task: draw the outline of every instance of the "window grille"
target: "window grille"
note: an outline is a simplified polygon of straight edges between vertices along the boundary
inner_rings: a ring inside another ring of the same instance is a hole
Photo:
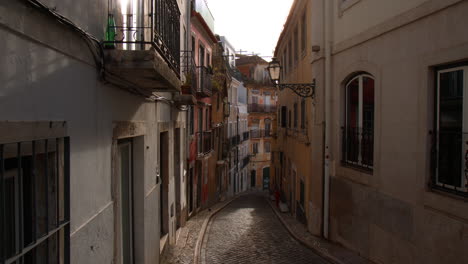
[[[2,241],[0,248],[0,263],[69,263],[70,233],[70,223],[69,172],[70,168],[69,159],[69,138],[65,137],[0,144],[0,237]]]
[[[433,188],[449,192],[466,197],[468,197],[468,120],[467,116],[468,110],[468,86],[467,82],[468,78],[468,66],[465,66],[440,69],[436,71],[436,89],[435,120],[432,145],[432,156],[433,174],[431,183]]]
[[[373,167],[374,126],[374,80],[370,75],[362,74],[355,77],[347,83],[345,88],[346,94],[345,117],[345,125],[342,129],[342,161],[344,164],[372,171]]]

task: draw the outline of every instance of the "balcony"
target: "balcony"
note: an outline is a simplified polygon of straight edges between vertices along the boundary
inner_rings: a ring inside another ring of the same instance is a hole
[[[203,19],[211,31],[214,32],[214,18],[205,0],[195,0],[195,5],[192,5],[192,9],[193,7],[195,11],[200,14]]]
[[[212,74],[210,70],[206,67],[202,66],[197,66],[197,80],[198,78],[197,84],[198,82],[197,90],[197,94],[201,97],[210,97],[212,94]]]
[[[115,85],[146,97],[151,96],[153,92],[160,91],[172,92],[180,90],[180,12],[176,0],[142,0],[141,8],[134,12],[128,11],[124,14],[114,16],[115,21],[110,14],[107,29],[107,38],[105,42],[106,80]],[[131,10],[132,1],[129,0],[127,10]]]
[[[212,141],[213,143],[212,136],[212,131],[205,131],[201,132],[197,132],[197,150],[198,156],[203,156],[209,153],[213,150],[213,146]]]
[[[242,169],[244,168],[249,164],[250,160],[250,156],[245,156],[247,157],[243,158],[242,163]]]
[[[243,132],[243,141],[244,141],[248,140],[250,135],[248,134],[250,134],[249,131],[245,131],[247,132]]]
[[[269,129],[263,130],[260,129],[250,130],[250,138],[253,139],[268,138],[272,137],[272,130]]]
[[[240,135],[234,135],[236,136],[232,136],[230,139],[230,145],[231,147],[235,147],[235,146],[239,145],[240,141]]]
[[[248,104],[248,112],[251,113],[276,113],[277,107],[274,105],[260,104],[254,103],[250,103],[252,104]]]
[[[354,127],[342,127],[342,163],[348,166],[355,167],[365,170],[372,171],[373,169],[373,145],[374,147],[373,130],[371,129],[366,129]]]
[[[197,72],[192,51],[181,51],[181,68],[182,74],[184,78],[183,83],[181,87],[181,94],[175,96],[175,100],[177,104],[184,105],[192,105],[196,104],[196,97],[198,81],[197,77]]]

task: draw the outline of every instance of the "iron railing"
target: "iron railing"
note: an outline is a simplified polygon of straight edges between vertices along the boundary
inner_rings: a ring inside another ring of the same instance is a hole
[[[198,77],[195,63],[193,53],[193,51],[182,51],[181,54],[181,63],[182,73],[185,77],[185,81],[182,92],[185,94],[189,94],[196,95],[198,82]]]
[[[373,171],[373,157],[374,137],[374,133],[372,128],[344,127],[342,127],[342,162],[343,164],[363,169]]]
[[[432,134],[432,146],[431,151],[432,157],[431,162],[433,174],[432,175],[431,187],[440,190],[463,196],[468,198],[468,133],[463,133],[460,131],[439,131],[438,133]]]
[[[208,68],[204,66],[197,66],[198,84],[197,91],[201,96],[205,96],[208,97],[212,95],[212,74],[209,68]]]
[[[249,131],[245,131],[247,132],[243,132],[243,141],[245,141],[249,139],[249,133],[250,135]]]
[[[202,132],[197,132],[197,151],[198,155],[204,155],[212,151],[213,150],[213,146],[212,131],[204,131]]]
[[[251,103],[252,104],[248,104],[248,112],[251,113],[274,113],[277,111],[277,107],[274,105],[265,104]]]
[[[178,76],[180,75],[180,11],[176,0],[144,0],[142,5],[149,8],[140,14],[121,14],[122,25],[113,25],[109,23],[107,30],[116,32],[115,39],[105,41],[104,44],[123,44],[123,48],[131,50],[135,49],[142,50],[146,49],[149,44],[159,53]],[[116,21],[120,21],[119,17]]]
[[[272,136],[272,130],[270,129],[255,129],[250,131],[250,138],[254,139],[263,138],[263,137],[268,138]]]
[[[250,156],[247,156],[243,158],[242,163],[242,168],[244,168],[249,164],[250,160]]]
[[[237,146],[240,142],[240,135],[234,135],[236,136],[232,136],[230,139],[230,143],[231,147]]]

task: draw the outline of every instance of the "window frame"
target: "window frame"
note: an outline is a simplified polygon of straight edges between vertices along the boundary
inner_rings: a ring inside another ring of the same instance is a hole
[[[301,100],[301,110],[300,108],[301,114],[300,112],[301,118],[301,129],[305,129],[306,127],[305,123],[306,117],[306,107],[305,103],[306,101],[303,97]]]
[[[18,198],[22,204],[18,216],[21,229],[15,229],[15,251],[14,255],[7,258],[6,253],[2,247],[0,254],[0,263],[14,263],[24,258],[28,253],[33,252],[55,235],[57,235],[57,256],[50,256],[48,251],[47,256],[49,261],[51,257],[58,257],[57,261],[62,260],[66,264],[70,263],[70,138],[66,136],[57,136],[55,137],[36,138],[34,139],[0,143],[0,189],[4,190],[5,183],[4,177],[5,173],[5,145],[16,144],[16,159],[18,159],[17,168],[18,176],[18,190],[15,182],[15,191],[18,191]],[[46,166],[44,165],[46,181],[45,192],[47,193],[46,204],[47,217],[46,230],[45,234],[40,235],[38,230],[37,209],[37,201],[36,192],[38,188],[36,182],[38,174],[36,172],[36,156],[42,152],[36,152],[36,143],[43,141],[45,153],[49,153],[49,141],[55,140],[55,161],[56,174],[55,172],[56,187],[55,191],[57,196],[56,207],[55,224],[52,228],[49,217],[50,210],[49,203],[50,194],[49,190],[48,155],[45,155],[44,162]],[[32,223],[34,223],[32,230],[32,242],[26,246],[24,239],[24,226],[23,194],[23,178],[22,161],[26,155],[22,154],[21,143],[31,143],[31,184],[33,186],[33,194]],[[0,192],[0,238],[4,240],[5,220],[5,202],[4,191]],[[60,199],[60,189],[61,185],[63,188],[63,199]],[[61,216],[59,210],[63,206],[63,216]],[[64,185],[59,184],[61,179]],[[63,242],[63,253],[61,246]],[[63,241],[60,240],[63,234]]]
[[[375,79],[370,73],[362,72],[354,75],[345,82],[344,89],[345,96],[344,99],[344,125],[342,128],[342,157],[341,161],[342,165],[355,168],[372,173],[374,168],[374,153],[375,113]],[[358,143],[357,161],[353,161],[347,158],[351,150],[348,149],[348,139],[349,131],[350,126],[348,123],[348,113],[349,108],[348,101],[349,91],[348,87],[353,81],[358,80],[358,97],[358,105],[359,125],[354,129],[362,129],[364,116],[364,91],[363,82],[364,78],[368,78],[372,79],[374,83],[373,90],[373,94],[374,98],[373,102],[372,129],[370,136],[367,140],[371,140],[371,145],[369,148],[372,153],[371,158],[371,164],[364,164],[362,159],[363,141],[363,132],[357,132]]]
[[[440,125],[440,87],[440,78],[441,74],[463,70],[463,93],[462,106],[463,108],[462,113],[466,113],[468,110],[468,63],[454,64],[436,68],[434,72],[435,77],[434,105],[434,122],[432,136],[433,134],[431,156],[432,174],[430,184],[431,188],[450,193],[467,198],[468,196],[468,145],[468,133],[464,131],[468,131],[468,115],[462,117],[462,133],[461,138],[462,144],[461,170],[461,180],[460,187],[439,182],[439,155],[440,147],[439,143]],[[462,143],[466,141],[466,145]]]

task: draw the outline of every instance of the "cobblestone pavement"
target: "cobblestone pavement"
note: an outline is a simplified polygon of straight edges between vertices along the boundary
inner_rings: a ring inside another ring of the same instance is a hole
[[[181,229],[177,240],[177,244],[166,249],[161,257],[160,263],[165,264],[186,264],[193,263],[194,253],[195,246],[202,226],[205,219],[209,216],[211,212],[224,205],[224,203],[222,202],[211,207],[198,213],[187,221],[186,226]]]
[[[321,264],[324,263],[330,263],[317,255],[311,250],[305,247],[290,236],[288,232],[277,218],[263,195],[259,194],[247,194],[239,197],[216,215],[213,218],[208,227],[202,248],[201,258],[201,262],[210,264],[215,263],[313,263]]]

